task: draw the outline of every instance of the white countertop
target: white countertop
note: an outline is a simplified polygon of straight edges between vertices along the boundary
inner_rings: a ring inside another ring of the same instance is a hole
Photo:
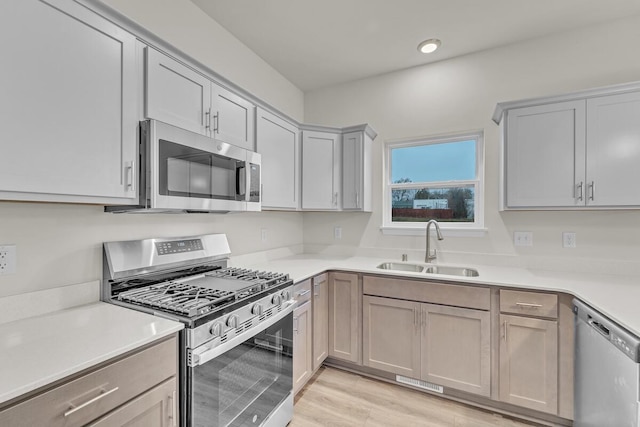
[[[433,280],[450,281],[496,286],[515,287],[564,292],[573,295],[633,332],[640,337],[640,277],[605,274],[586,274],[481,265],[464,264],[463,266],[478,269],[479,277],[465,277],[392,271],[377,269],[376,266],[383,262],[401,262],[385,258],[359,257],[345,257],[313,255],[297,255],[246,266],[245,267],[287,273],[297,282],[314,276],[325,271],[335,269],[364,273],[399,276],[410,278],[428,278]],[[445,265],[457,265],[448,263],[435,263]]]
[[[98,302],[52,313],[20,320],[0,325],[0,403],[4,402],[100,363],[181,330],[184,326],[180,323],[109,304]]]

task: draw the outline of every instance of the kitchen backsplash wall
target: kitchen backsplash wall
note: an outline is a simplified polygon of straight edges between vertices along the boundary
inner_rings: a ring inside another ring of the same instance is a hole
[[[497,102],[558,94],[595,87],[640,80],[640,56],[636,54],[640,31],[640,17],[631,17],[604,25],[593,26],[524,43],[518,43],[470,55],[311,92],[305,94],[305,118],[307,122],[340,126],[352,123],[367,122],[379,133],[374,145],[374,212],[370,214],[306,213],[304,219],[304,240],[306,250],[343,250],[345,246],[362,250],[395,249],[396,255],[409,251],[424,256],[424,237],[389,236],[381,234],[382,208],[382,156],[384,141],[480,129],[485,131],[485,224],[488,230],[484,237],[445,237],[445,241],[434,242],[438,250],[460,255],[482,253],[505,257],[518,264],[557,269],[601,268],[608,259],[617,271],[621,261],[637,265],[640,260],[640,211],[498,212],[500,153],[499,127],[490,120]],[[533,247],[513,247],[513,231],[533,231]],[[577,244],[575,249],[562,248],[562,231],[575,231]],[[337,226],[343,227],[342,240],[334,240],[332,229]]]
[[[17,244],[17,273],[0,277],[0,297],[74,284],[89,282],[102,278],[102,241],[138,239],[153,237],[173,237],[212,233],[227,233],[232,253],[237,255],[283,247],[302,248],[302,214],[269,212],[228,214],[104,214],[102,207],[81,205],[0,202],[0,244]],[[262,229],[266,230],[266,241],[261,240]]]

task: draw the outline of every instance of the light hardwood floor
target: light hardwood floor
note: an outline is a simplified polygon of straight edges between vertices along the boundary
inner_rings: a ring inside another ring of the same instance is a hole
[[[502,417],[502,416],[413,390],[328,367],[322,367],[296,397],[293,420],[288,427],[340,426],[351,427],[360,426],[373,427],[408,426],[441,427],[488,427],[492,426],[511,427],[525,427],[534,425]]]

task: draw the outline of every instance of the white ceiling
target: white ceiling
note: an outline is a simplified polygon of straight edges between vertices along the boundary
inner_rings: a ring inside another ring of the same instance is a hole
[[[191,0],[199,7],[302,90],[306,91],[453,57],[640,13],[640,0]],[[417,53],[418,42],[430,38],[439,38],[443,44],[436,53],[429,55]]]

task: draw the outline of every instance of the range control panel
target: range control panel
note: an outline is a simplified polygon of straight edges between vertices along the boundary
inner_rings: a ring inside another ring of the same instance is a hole
[[[198,250],[203,250],[202,241],[199,239],[191,239],[187,240],[181,240],[161,242],[157,242],[155,243],[158,255],[164,255],[195,251]]]

